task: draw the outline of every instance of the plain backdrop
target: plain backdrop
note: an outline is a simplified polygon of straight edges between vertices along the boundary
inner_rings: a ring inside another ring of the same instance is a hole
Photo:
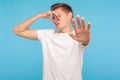
[[[40,13],[43,12],[49,11],[51,5],[57,2],[64,2],[70,5],[73,9],[75,18],[78,13],[81,17],[83,16],[85,17],[86,23],[86,25],[89,20],[92,24],[91,29],[91,40],[90,44],[86,49],[84,56],[83,70],[82,72],[83,76],[83,80],[120,80],[120,35],[119,37],[120,31],[120,1],[118,0],[0,0],[0,80],[42,80],[42,52],[41,43],[37,41],[30,40],[17,36],[13,35],[12,29],[17,25],[23,21]],[[44,19],[39,19],[31,25],[30,29],[48,29],[55,28],[55,25],[49,21]]]

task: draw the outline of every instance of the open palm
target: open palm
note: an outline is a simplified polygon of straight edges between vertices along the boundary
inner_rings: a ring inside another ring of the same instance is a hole
[[[77,27],[75,22],[73,18],[72,21],[72,23],[74,28],[75,34],[75,35],[72,33],[69,34],[72,38],[80,42],[81,42],[86,45],[89,43],[90,37],[90,22],[89,22],[87,27],[86,27],[84,18],[83,17],[81,21],[79,16],[76,17],[76,18],[78,26],[79,27]]]

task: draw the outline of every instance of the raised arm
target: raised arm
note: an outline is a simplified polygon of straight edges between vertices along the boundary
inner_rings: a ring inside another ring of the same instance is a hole
[[[45,18],[51,20],[50,17],[51,13],[52,14],[56,15],[55,12],[51,11],[47,11],[49,12],[42,13],[35,16],[31,18],[30,18],[27,20],[21,23],[15,27],[13,28],[13,32],[17,35],[23,37],[34,40],[38,40],[37,37],[37,32],[38,31],[34,30],[29,29],[29,28],[32,23],[40,18]]]
[[[83,42],[81,43],[85,46],[89,44],[90,38],[90,27],[91,23],[89,21],[88,24],[87,28],[85,24],[85,20],[83,17],[80,21],[80,17],[79,14],[76,18],[76,19],[78,26],[77,28],[77,26],[74,19],[72,19],[72,23],[74,28],[75,34],[75,35],[71,33],[69,35],[74,39],[80,42]]]

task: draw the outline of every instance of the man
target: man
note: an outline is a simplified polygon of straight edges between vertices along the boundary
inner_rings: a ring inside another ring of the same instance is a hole
[[[23,22],[14,28],[13,30],[15,34],[29,39],[38,40],[42,43],[43,55],[43,80],[82,80],[82,71],[83,55],[85,48],[88,44],[90,40],[90,23],[89,21],[87,28],[85,25],[85,21],[83,17],[80,21],[80,17],[78,14],[76,18],[78,26],[76,26],[76,24],[73,18],[73,13],[72,8],[68,5],[64,3],[57,3],[51,6],[51,11],[39,14]],[[58,31],[54,30],[55,29],[41,30],[33,30],[29,29],[29,27],[32,23],[40,18],[44,18],[49,20],[53,22],[55,25]],[[72,29],[70,23],[72,22],[74,29],[73,31]],[[50,16],[52,15],[53,17],[51,18]]]

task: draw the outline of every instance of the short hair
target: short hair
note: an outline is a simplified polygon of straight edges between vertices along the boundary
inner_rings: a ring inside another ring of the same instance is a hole
[[[64,10],[66,12],[72,12],[72,19],[73,17],[73,11],[71,7],[72,6],[67,5],[69,4],[63,3],[55,3],[57,4],[53,4],[51,7],[51,11],[52,11],[58,8],[62,8],[62,10]]]

